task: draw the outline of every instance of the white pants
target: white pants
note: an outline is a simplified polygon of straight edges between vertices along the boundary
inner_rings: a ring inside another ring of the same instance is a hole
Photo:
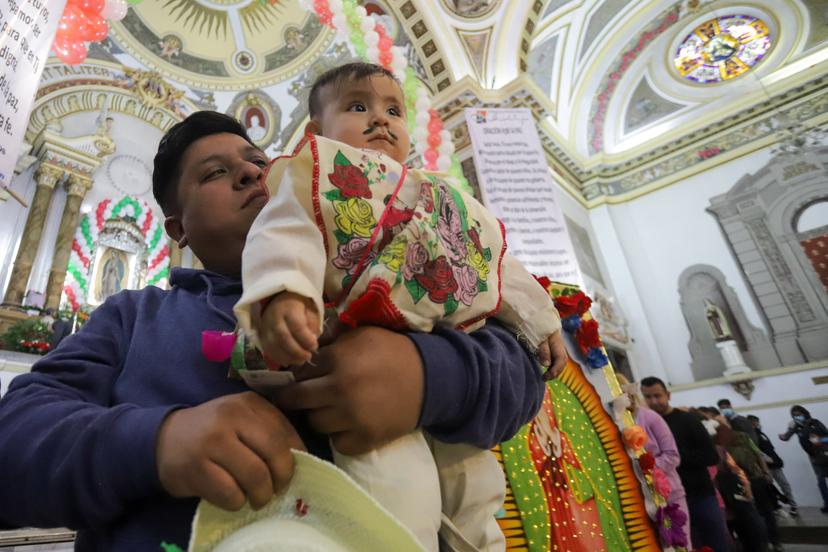
[[[348,456],[334,451],[334,462],[415,534],[426,550],[437,552],[438,548],[438,533],[442,533],[448,546],[456,550],[500,551],[505,549],[505,539],[494,516],[502,506],[505,496],[505,479],[495,457],[490,451],[463,444],[446,444],[426,436],[418,431],[402,437],[378,449],[362,455]]]

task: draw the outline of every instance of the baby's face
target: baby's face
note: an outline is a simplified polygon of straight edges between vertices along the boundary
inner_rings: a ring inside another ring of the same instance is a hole
[[[338,87],[334,84],[327,86],[322,95],[323,110],[317,122],[320,134],[325,137],[343,142],[353,147],[371,149],[385,153],[400,163],[404,163],[408,155],[410,146],[402,91],[396,81],[384,75],[375,75],[368,78],[343,82]]]

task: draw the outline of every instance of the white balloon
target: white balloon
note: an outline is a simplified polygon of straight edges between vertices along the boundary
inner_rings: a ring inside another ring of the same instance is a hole
[[[379,56],[380,52],[376,46],[369,46],[366,50],[366,56],[370,62],[375,63],[379,60]]]
[[[120,21],[125,17],[128,9],[128,5],[126,0],[106,0],[105,4],[100,13],[104,19],[112,21]]]
[[[336,15],[336,14],[341,13],[343,9],[342,0],[329,0],[329,7],[332,13]]]
[[[348,30],[348,26],[347,19],[344,14],[340,13],[332,16],[332,23],[339,32],[347,34]]]
[[[414,144],[415,151],[420,155],[422,155],[428,148],[428,144],[424,141],[419,141]]]
[[[359,16],[360,20],[361,20],[367,17],[367,11],[364,6],[357,6],[355,10],[355,13]]]
[[[373,30],[369,30],[369,31],[365,33],[364,39],[366,44],[369,48],[377,46],[380,38],[377,32]]]
[[[451,142],[451,133],[447,130],[444,129],[440,131],[440,136],[442,143]]]
[[[420,111],[419,108],[415,116],[415,122],[417,126],[426,127],[430,119],[429,113],[426,111]]]
[[[360,29],[365,33],[374,29],[375,23],[372,17],[368,16],[360,20]]]
[[[445,155],[450,156],[454,151],[454,144],[450,141],[442,141],[438,147],[438,150],[441,155]]]
[[[431,102],[427,97],[419,96],[416,101],[415,105],[418,112],[423,112],[428,110],[431,106]]]
[[[438,157],[437,164],[438,170],[442,172],[448,172],[451,166],[451,159],[447,156],[442,155]]]
[[[404,73],[407,66],[407,61],[404,57],[398,56],[393,57],[391,62],[392,70],[396,73]]]
[[[416,140],[414,141],[420,142],[425,141],[428,136],[428,130],[423,126],[416,126],[412,132],[412,137]]]

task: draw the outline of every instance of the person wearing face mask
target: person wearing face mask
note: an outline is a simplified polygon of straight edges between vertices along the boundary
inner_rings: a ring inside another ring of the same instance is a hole
[[[798,517],[798,512],[796,502],[793,496],[791,486],[787,479],[783,470],[784,463],[781,457],[777,454],[769,436],[762,432],[761,423],[758,417],[750,415],[746,418],[753,424],[759,438],[759,447],[765,458],[767,465],[774,480],[779,486],[790,508],[790,516]]]
[[[828,472],[828,430],[822,422],[810,416],[809,411],[800,405],[794,405],[790,411],[792,419],[785,433],[778,435],[782,441],[788,441],[795,433],[798,437],[801,447],[807,453],[816,477],[819,490],[824,503],[821,512],[828,513]]]
[[[747,434],[758,448],[759,443],[759,439],[752,423],[743,416],[737,414],[733,409],[729,400],[727,399],[720,399],[717,403],[718,408],[720,409],[721,413],[727,420],[732,429],[736,431],[740,431]]]

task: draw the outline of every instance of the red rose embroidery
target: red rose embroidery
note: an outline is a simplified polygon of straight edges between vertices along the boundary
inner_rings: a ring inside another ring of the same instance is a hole
[[[359,167],[352,165],[335,165],[334,172],[329,174],[328,176],[332,184],[340,189],[343,196],[347,198],[355,197],[366,198],[371,198],[372,194],[368,186],[369,182],[367,178]]]
[[[590,348],[596,347],[600,348],[602,345],[598,331],[598,323],[594,320],[588,320],[582,322],[576,333],[576,340],[583,354],[587,354]]]
[[[415,279],[423,288],[427,290],[430,300],[435,303],[445,303],[449,296],[453,295],[458,289],[458,285],[454,278],[452,269],[445,256],[441,256],[425,264],[422,274],[416,274]]]
[[[555,305],[559,312],[561,318],[566,318],[573,315],[581,316],[582,315],[589,310],[592,302],[590,298],[580,291],[572,295],[564,296],[560,296],[555,299]]]

